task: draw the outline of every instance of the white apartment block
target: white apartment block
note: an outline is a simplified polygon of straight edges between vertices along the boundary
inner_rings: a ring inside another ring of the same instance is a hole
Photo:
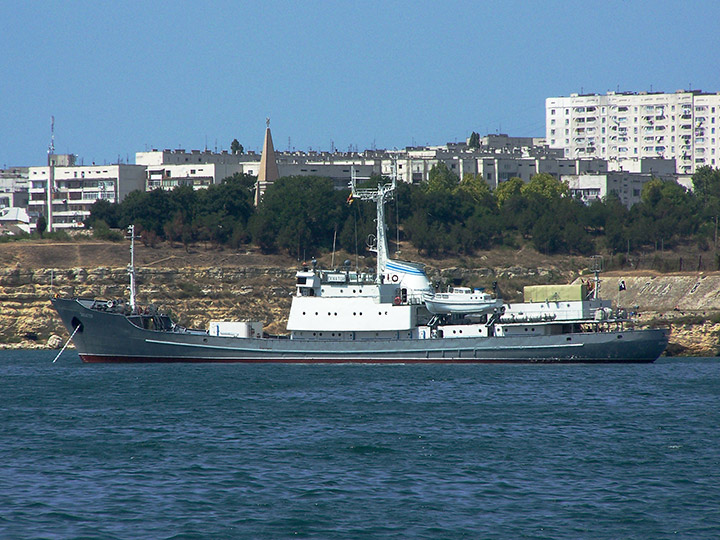
[[[146,166],[146,182],[145,189],[149,191],[159,188],[170,190],[179,186],[189,186],[195,189],[203,189],[214,184],[218,184],[224,179],[237,173],[248,172],[252,175],[252,166],[248,171],[243,165],[235,164],[197,163],[199,164],[178,165],[168,164]],[[253,168],[257,169],[257,165]]]
[[[632,93],[609,92],[605,95],[584,95],[572,94],[568,97],[551,97],[546,100],[546,139],[550,148],[563,149],[566,158],[600,158],[610,161],[629,161],[645,158],[675,159],[677,174],[690,175],[700,166],[706,165],[716,168],[720,162],[720,93],[712,94],[681,90],[671,94],[646,92]]]
[[[146,190],[161,188],[170,190],[177,186],[188,185],[196,189],[201,189],[211,185],[220,183],[223,179],[238,173],[258,176],[262,155],[254,153],[242,154],[215,153],[195,150],[188,152],[182,149],[172,150],[141,152],[136,152],[136,164],[146,166]],[[356,176],[360,178],[382,173],[381,160],[374,157],[356,153],[300,152],[275,152],[276,160],[280,177],[289,176],[313,176],[330,177],[337,188],[347,187],[352,175],[353,168]]]
[[[28,167],[13,167],[0,170],[0,209],[16,207],[23,208],[27,208],[29,197]]]
[[[164,165],[220,164],[223,165],[236,165],[254,161],[260,161],[260,155],[253,152],[241,154],[232,154],[227,151],[223,151],[219,153],[212,152],[208,150],[192,150],[188,152],[183,149],[169,150],[171,149],[160,150],[154,149],[150,151],[140,152],[136,152],[135,157],[135,161],[137,165],[145,165],[149,166]]]
[[[117,164],[113,165],[70,166],[54,166],[52,172],[54,179],[52,193],[52,226],[54,230],[78,228],[83,227],[83,220],[89,217],[92,204],[99,199],[120,203],[132,190],[145,190],[145,166],[139,165]],[[51,166],[28,167],[29,193],[28,212],[34,224],[40,215],[48,216],[48,184],[51,173]]]
[[[621,202],[628,208],[641,201],[642,186],[656,176],[649,173],[635,173],[620,171],[615,171],[598,174],[564,175],[560,179],[567,184],[572,197],[579,198],[586,204],[602,199],[611,193],[617,195]]]
[[[238,173],[245,173],[257,175],[261,156],[252,152],[245,154],[231,154],[226,151],[216,153],[206,150],[193,150],[187,153],[184,149],[168,150],[153,150],[144,152],[136,152],[135,163],[146,167],[146,180],[144,188],[148,191],[159,188],[170,190],[179,186],[190,186],[194,189],[202,189],[214,184],[219,184],[223,179]]]

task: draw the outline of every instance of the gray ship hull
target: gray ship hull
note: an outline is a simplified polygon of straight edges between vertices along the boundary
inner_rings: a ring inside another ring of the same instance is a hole
[[[83,362],[200,362],[337,363],[527,363],[542,362],[565,363],[650,363],[656,360],[668,344],[668,331],[661,329],[588,332],[541,336],[484,337],[427,339],[352,339],[352,334],[345,339],[292,339],[281,337],[243,338],[215,336],[199,331],[156,330],[143,328],[123,314],[90,309],[91,301],[56,298],[51,301],[69,332],[74,333],[73,342]]]

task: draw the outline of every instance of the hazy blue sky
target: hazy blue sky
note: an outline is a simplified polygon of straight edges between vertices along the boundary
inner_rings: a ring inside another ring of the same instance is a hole
[[[227,149],[235,137],[249,150],[260,150],[266,116],[270,117],[276,148],[303,150],[386,148],[464,140],[472,131],[544,136],[544,98],[586,92],[698,89],[720,92],[720,1],[501,1],[497,2],[446,1],[382,2],[104,2],[3,2],[0,6],[0,96],[0,166],[45,164],[50,135],[50,118],[55,115],[56,152],[77,154],[86,163],[134,159],[134,152],[154,148]]]

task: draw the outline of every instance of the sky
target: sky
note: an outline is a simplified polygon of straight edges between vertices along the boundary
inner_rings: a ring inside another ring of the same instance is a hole
[[[426,144],[437,145],[464,140],[472,133],[506,133],[513,136],[545,136],[545,98],[579,92],[700,90],[720,93],[720,31],[720,1],[555,1],[369,1],[237,2],[167,1],[119,2],[78,0],[71,2],[2,2],[0,14],[0,167],[45,165],[54,115],[55,152],[76,154],[83,164],[134,162],[136,152],[154,149],[227,150],[235,137],[248,150],[261,151],[266,117],[270,118],[276,150],[387,149]]]

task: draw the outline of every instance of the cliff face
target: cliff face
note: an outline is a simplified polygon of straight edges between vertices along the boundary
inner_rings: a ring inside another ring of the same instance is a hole
[[[155,304],[161,311],[170,312],[181,325],[206,329],[210,320],[261,320],[269,333],[284,333],[294,286],[294,267],[219,267],[215,268],[146,268],[138,270],[138,305]],[[27,269],[17,267],[0,270],[0,347],[59,347],[69,336],[48,301],[52,295],[113,299],[127,298],[127,272],[125,268],[100,267],[90,270],[79,268]],[[720,320],[720,274],[705,275],[603,275],[602,280],[602,296],[635,313],[642,324],[666,324],[672,328],[670,353],[716,356],[720,324],[711,321]],[[432,281],[486,286],[498,279],[503,285],[504,298],[516,297],[522,284],[571,281],[572,276],[565,276],[551,270],[512,267],[493,271],[457,269],[429,270]],[[625,281],[625,290],[619,291],[618,283]]]
[[[180,324],[194,328],[207,328],[209,320],[261,320],[269,332],[283,332],[294,286],[294,270],[278,268],[207,268],[189,269],[146,269],[138,272],[138,305],[146,305],[152,303],[165,312],[171,312]],[[20,269],[0,270],[0,342],[6,347],[44,347],[52,335],[61,336],[63,341],[69,337],[49,302],[52,295],[110,299],[127,298],[127,273],[125,269],[98,268],[92,270],[76,269],[24,270]]]

